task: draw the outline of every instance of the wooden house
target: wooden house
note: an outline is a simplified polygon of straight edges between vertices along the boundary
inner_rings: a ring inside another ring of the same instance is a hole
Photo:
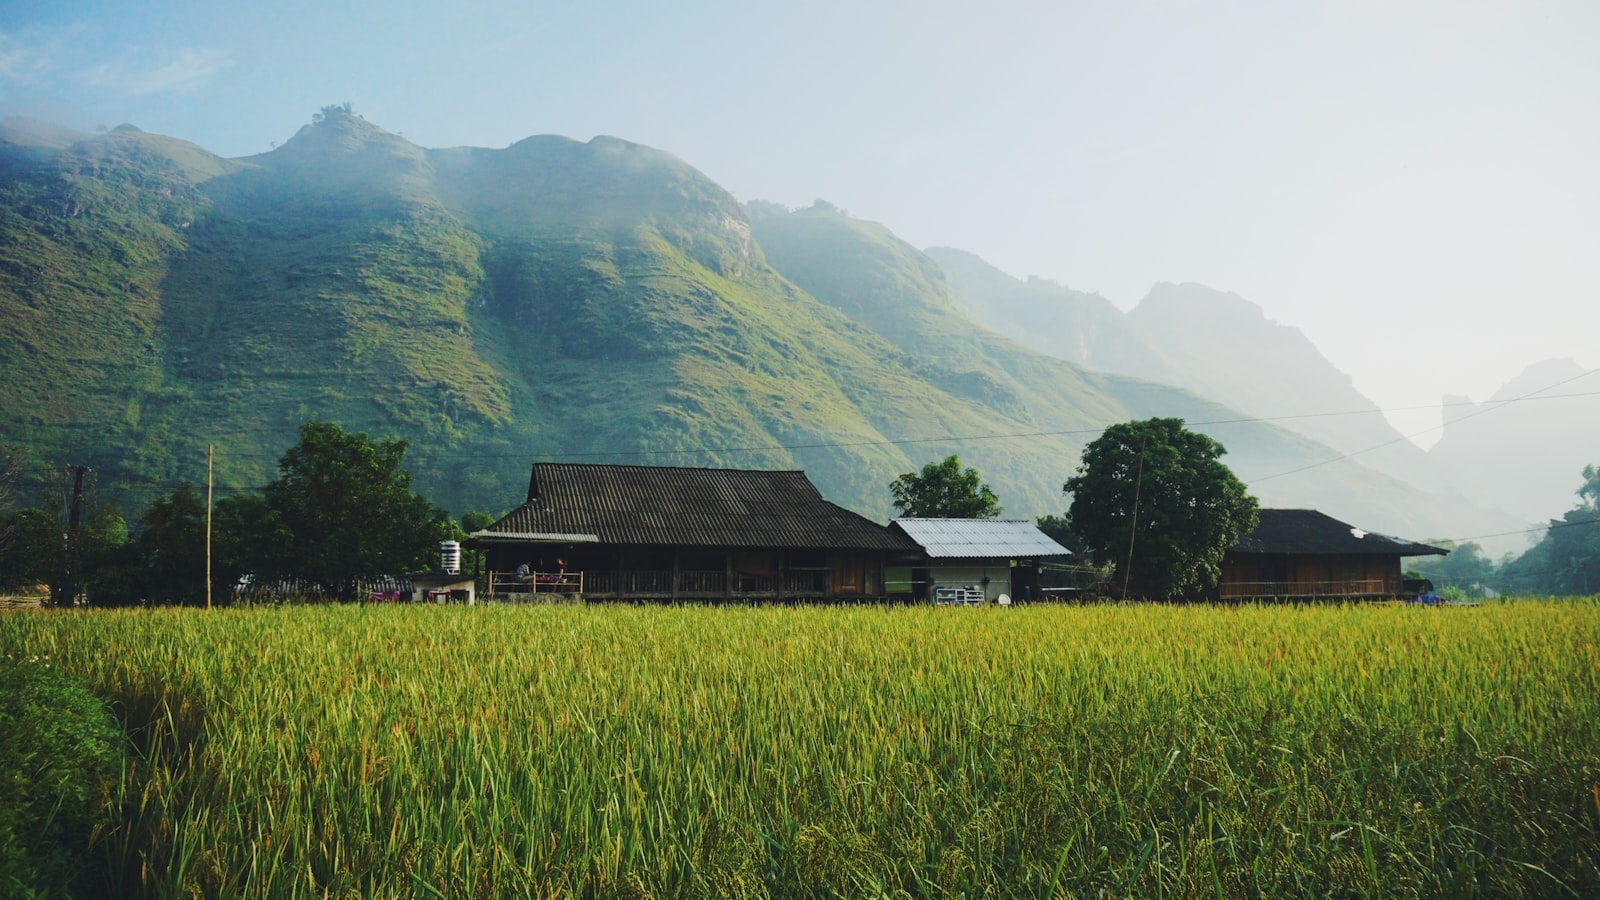
[[[1406,594],[1400,559],[1407,557],[1448,554],[1448,550],[1359,529],[1312,509],[1261,509],[1259,527],[1240,538],[1224,557],[1218,595],[1223,600],[1258,599],[1356,599],[1398,597]]]
[[[884,570],[887,556],[917,552],[917,546],[903,535],[826,500],[802,472],[577,464],[535,463],[524,503],[488,528],[471,536],[465,546],[485,552],[490,570],[489,596],[555,594],[592,601],[845,601],[885,599]]]
[[[909,518],[896,519],[888,526],[913,541],[922,550],[921,558],[889,569],[888,587],[892,593],[904,592],[919,601],[966,605],[1004,600],[1031,600],[1040,597],[1038,566],[1040,559],[1065,557],[1071,553],[1029,522],[988,519]]]

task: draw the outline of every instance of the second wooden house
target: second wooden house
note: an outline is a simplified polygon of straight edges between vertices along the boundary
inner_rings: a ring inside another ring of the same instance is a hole
[[[1347,600],[1403,597],[1411,593],[1402,575],[1402,558],[1449,553],[1445,549],[1363,530],[1313,509],[1260,509],[1260,524],[1250,533],[1242,535],[1224,557],[1218,595],[1221,600],[1271,599],[1318,600]]]

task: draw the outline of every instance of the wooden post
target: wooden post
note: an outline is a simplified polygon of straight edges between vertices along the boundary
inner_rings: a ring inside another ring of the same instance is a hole
[[[74,475],[73,486],[70,501],[67,537],[68,541],[68,573],[67,583],[60,596],[52,598],[56,606],[73,606],[82,586],[81,519],[83,496],[83,483],[88,467],[81,465],[73,467]]]
[[[208,443],[207,458],[207,494],[206,517],[205,558],[205,587],[206,609],[212,609],[212,545],[213,469],[214,445]]]
[[[1144,441],[1141,437],[1141,447],[1138,462],[1133,506],[1131,516],[1130,538],[1121,599],[1126,600],[1131,575],[1131,571],[1138,517],[1138,509],[1142,476],[1142,467],[1144,452]]]

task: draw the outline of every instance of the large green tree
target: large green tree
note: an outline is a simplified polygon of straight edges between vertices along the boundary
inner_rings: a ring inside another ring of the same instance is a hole
[[[141,569],[140,595],[151,602],[203,605],[205,601],[206,550],[206,500],[186,481],[169,495],[154,500],[141,518],[141,529],[134,543],[134,551]]]
[[[38,505],[0,513],[0,589],[31,588],[39,584],[48,587],[51,606],[69,607],[81,602],[102,603],[128,587],[129,575],[124,569],[124,550],[128,540],[128,526],[114,506],[97,495],[93,470],[85,470],[82,481],[74,481],[72,466],[57,468],[47,482]],[[73,527],[72,505],[77,504],[77,525]]]
[[[66,547],[64,530],[54,514],[42,508],[24,508],[5,515],[0,522],[0,531],[4,532],[5,540],[0,542],[0,590],[12,590],[56,583],[65,571]]]
[[[1449,540],[1430,540],[1424,542],[1449,550],[1450,554],[1440,557],[1420,557],[1410,561],[1408,571],[1429,579],[1441,590],[1448,588],[1461,591],[1470,596],[1481,596],[1483,586],[1497,580],[1495,562],[1484,553],[1481,545],[1471,540],[1459,544]]]
[[[400,467],[409,443],[395,439],[374,441],[364,433],[350,433],[331,422],[312,422],[301,425],[299,441],[279,461],[279,477],[263,489],[265,509],[239,510],[252,520],[257,539],[266,551],[255,566],[257,576],[304,579],[351,600],[360,581],[377,576],[397,574],[432,565],[438,542],[453,533],[448,513],[411,490],[411,475]]]
[[[1243,484],[1219,458],[1227,452],[1219,442],[1185,428],[1182,418],[1156,418],[1113,425],[1085,448],[1078,472],[1063,485],[1072,498],[1068,516],[1083,545],[1098,562],[1113,564],[1119,589],[1130,595],[1158,598],[1192,596],[1212,589],[1219,581],[1221,560],[1240,533],[1254,528],[1258,522],[1257,503]]]
[[[1600,593],[1600,466],[1590,465],[1583,469],[1584,482],[1577,491],[1580,502],[1560,519],[1551,520],[1541,541],[1501,569],[1506,590],[1522,593],[1549,593],[1565,595],[1591,595]]]
[[[889,485],[895,507],[901,515],[919,518],[995,518],[1002,512],[997,496],[973,467],[963,468],[957,455],[951,455],[943,460],[926,464],[919,473],[903,473]]]

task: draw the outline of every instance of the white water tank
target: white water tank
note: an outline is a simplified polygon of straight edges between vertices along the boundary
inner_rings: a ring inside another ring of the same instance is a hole
[[[440,568],[443,573],[452,575],[460,573],[461,559],[460,543],[452,540],[440,542]]]

